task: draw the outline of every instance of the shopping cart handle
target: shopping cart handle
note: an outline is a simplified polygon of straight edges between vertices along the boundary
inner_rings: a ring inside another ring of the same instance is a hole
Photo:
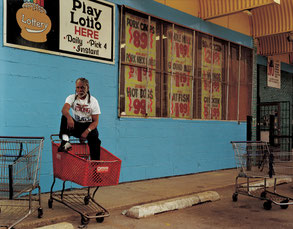
[[[15,139],[43,139],[44,141],[45,137],[35,137],[21,136],[0,136],[0,138]]]
[[[16,158],[12,161],[15,162],[21,157],[22,157],[23,148],[23,144],[21,141],[19,150],[18,155],[11,155],[7,154],[1,155],[2,157],[11,158]]]
[[[267,143],[263,141],[232,141],[230,142],[231,144],[236,143]]]
[[[54,142],[54,137],[58,137],[59,139],[59,135],[57,134],[53,134],[51,135],[50,136],[51,142]]]

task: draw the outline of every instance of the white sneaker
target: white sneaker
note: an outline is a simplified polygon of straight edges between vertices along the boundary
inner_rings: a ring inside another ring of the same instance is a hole
[[[66,141],[62,140],[60,145],[58,149],[58,152],[67,152],[71,150],[72,148],[72,147],[69,141]]]

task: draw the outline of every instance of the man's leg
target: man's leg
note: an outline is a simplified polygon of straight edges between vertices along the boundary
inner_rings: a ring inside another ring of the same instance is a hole
[[[100,148],[101,142],[99,138],[99,134],[96,128],[89,133],[87,138],[90,151],[91,160],[100,160]],[[93,169],[92,176],[93,180],[98,184],[103,181],[102,175],[96,170],[99,164],[98,162],[96,163],[91,163],[91,168]]]
[[[60,128],[59,134],[59,138],[62,139],[62,136],[65,135],[70,136],[70,132],[67,127],[67,119],[66,117],[62,115],[61,119]]]
[[[99,134],[96,128],[89,133],[87,138],[90,151],[91,159],[92,160],[100,160],[100,148],[101,142],[99,138]]]
[[[67,127],[67,118],[64,116],[62,116],[61,121],[59,135],[60,140],[61,138],[61,143],[58,149],[59,152],[68,151],[72,149],[70,142],[69,144],[70,131]]]

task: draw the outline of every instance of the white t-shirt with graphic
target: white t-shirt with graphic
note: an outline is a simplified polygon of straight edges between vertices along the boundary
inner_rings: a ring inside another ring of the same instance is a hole
[[[72,94],[67,97],[65,103],[67,103],[71,106],[73,118],[75,121],[84,123],[87,122],[92,122],[92,115],[97,115],[101,114],[100,108],[97,99],[92,96],[90,98],[90,103],[88,103],[88,94],[84,100],[82,100],[78,98],[75,99],[76,94]]]

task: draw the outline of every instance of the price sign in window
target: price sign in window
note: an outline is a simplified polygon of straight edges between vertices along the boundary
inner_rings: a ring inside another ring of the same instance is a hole
[[[125,67],[125,111],[126,115],[135,116],[155,116],[155,107],[156,103],[155,92],[155,74],[155,70],[156,56],[156,41],[155,43],[156,26],[155,22],[148,23],[148,19],[126,13],[125,18],[125,41],[126,45],[125,54],[125,61],[130,65]]]

